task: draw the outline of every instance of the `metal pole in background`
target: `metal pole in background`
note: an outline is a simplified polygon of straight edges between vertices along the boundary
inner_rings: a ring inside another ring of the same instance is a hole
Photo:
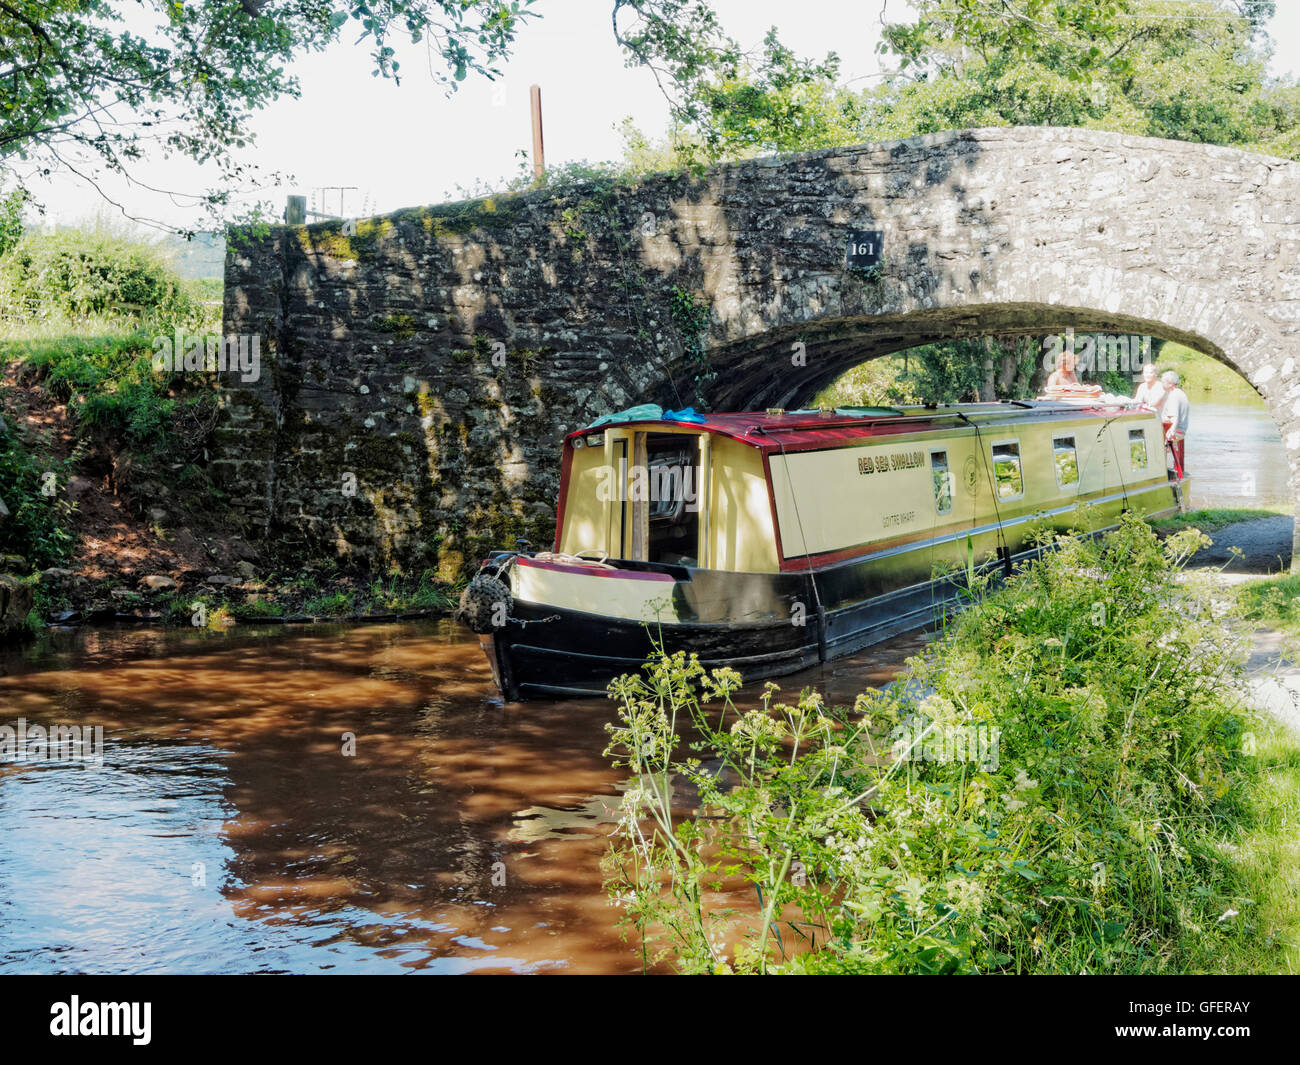
[[[530,96],[532,131],[532,157],[535,180],[539,183],[543,181],[545,169],[541,99],[541,90],[539,85],[531,85],[530,90]]]

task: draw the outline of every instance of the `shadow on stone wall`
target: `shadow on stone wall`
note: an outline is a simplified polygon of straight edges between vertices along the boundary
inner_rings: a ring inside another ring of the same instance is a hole
[[[723,166],[701,176],[663,175],[625,183],[592,184],[402,211],[378,218],[232,235],[228,252],[225,331],[264,337],[264,372],[257,382],[224,379],[227,412],[216,465],[238,523],[288,552],[337,554],[375,565],[430,568],[452,580],[485,553],[524,537],[545,546],[553,535],[561,437],[602,414],[643,401],[717,409],[799,405],[855,363],[923,343],[959,336],[1087,330],[1148,333],[1212,354],[1251,380],[1271,404],[1289,449],[1300,450],[1300,422],[1289,401],[1300,281],[1293,264],[1300,239],[1299,166],[1233,151],[1085,131],[1034,128],[960,131],[904,141]],[[883,267],[869,277],[845,268],[846,243],[855,229],[884,232]]]

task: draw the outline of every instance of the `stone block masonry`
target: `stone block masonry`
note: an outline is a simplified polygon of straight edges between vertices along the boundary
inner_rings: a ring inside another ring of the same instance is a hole
[[[545,547],[553,534],[561,436],[602,414],[640,402],[719,409],[799,405],[859,361],[941,339],[994,333],[1133,332],[1169,338],[1219,358],[1251,381],[1271,407],[1296,475],[1300,446],[1300,165],[1228,149],[1092,131],[1036,127],[953,131],[900,141],[724,165],[707,172],[588,184],[395,212],[382,217],[230,234],[223,331],[262,337],[262,374],[252,383],[226,373],[214,471],[228,497],[232,523],[271,545],[457,578],[486,553],[523,537]],[[846,268],[846,240],[860,229],[883,232],[883,263],[873,272]]]

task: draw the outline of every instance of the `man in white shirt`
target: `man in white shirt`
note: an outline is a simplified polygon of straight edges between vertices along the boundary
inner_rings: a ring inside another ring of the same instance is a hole
[[[1138,385],[1133,399],[1139,403],[1158,410],[1165,396],[1165,390],[1162,382],[1158,380],[1157,370],[1154,364],[1147,363],[1142,369],[1142,382]]]
[[[1190,417],[1190,402],[1185,392],[1179,387],[1180,381],[1179,375],[1173,371],[1166,371],[1161,378],[1165,393],[1159,409],[1165,429],[1165,438],[1173,455],[1176,475],[1181,479],[1185,476],[1185,437]]]

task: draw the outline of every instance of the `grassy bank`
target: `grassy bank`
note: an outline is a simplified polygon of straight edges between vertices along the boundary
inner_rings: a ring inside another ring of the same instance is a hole
[[[1151,521],[1151,526],[1159,534],[1173,533],[1194,528],[1204,532],[1212,532],[1240,522],[1292,514],[1290,508],[1203,508],[1166,519]]]
[[[814,691],[782,703],[771,685],[760,707],[735,706],[738,677],[726,670],[709,675],[685,657],[665,658],[611,686],[620,711],[609,752],[634,778],[606,868],[610,892],[648,963],[659,956],[687,972],[1052,973],[1280,972],[1296,969],[1300,927],[1296,825],[1300,746],[1240,702],[1242,643],[1232,635],[1236,608],[1204,576],[1181,571],[1205,536],[1186,530],[1160,543],[1148,527],[1129,517],[1118,532],[1099,541],[1069,539],[1001,587],[972,588],[973,603],[893,688],[861,695],[853,708],[828,708]],[[670,785],[697,788],[706,818],[673,816]]]
[[[206,475],[206,451],[218,410],[211,380],[199,375],[182,376],[153,371],[154,338],[179,330],[200,334],[219,328],[219,279],[180,279],[164,247],[146,238],[97,225],[77,230],[25,234],[0,257],[0,373],[3,377],[3,412],[9,431],[0,436],[0,497],[17,520],[0,524],[0,552],[21,556],[37,568],[71,564],[85,539],[85,508],[94,500],[70,490],[74,480],[104,484],[113,501],[133,507],[135,517],[165,498],[182,516],[210,513],[218,500]],[[89,520],[100,522],[92,538],[130,518],[103,505]]]
[[[1275,577],[1261,579],[1242,585],[1238,591],[1238,598],[1247,619],[1258,624],[1278,628],[1300,637],[1300,574],[1289,574]]]
[[[1174,370],[1180,374],[1182,388],[1193,402],[1224,402],[1256,404],[1263,408],[1263,401],[1247,381],[1224,363],[1178,344],[1170,342],[1164,345],[1156,363],[1161,371]]]

